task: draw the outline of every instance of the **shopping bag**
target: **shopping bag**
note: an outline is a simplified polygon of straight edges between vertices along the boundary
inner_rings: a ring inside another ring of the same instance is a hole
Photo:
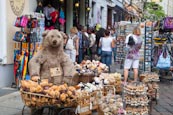
[[[156,66],[157,68],[162,69],[169,69],[171,65],[170,55],[169,55],[167,51],[166,52],[167,54],[165,58],[162,51],[161,55],[159,57],[158,62]]]

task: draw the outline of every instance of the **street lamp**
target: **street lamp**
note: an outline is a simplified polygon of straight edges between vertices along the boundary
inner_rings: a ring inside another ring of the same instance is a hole
[[[75,2],[75,7],[77,7],[78,9],[79,5],[79,2],[77,2],[76,4]]]

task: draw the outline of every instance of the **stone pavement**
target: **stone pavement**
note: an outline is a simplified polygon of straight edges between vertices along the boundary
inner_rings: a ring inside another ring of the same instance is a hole
[[[160,97],[157,105],[155,104],[153,104],[153,108],[152,115],[173,115],[173,83],[170,83],[166,82],[164,83],[160,83],[159,85],[160,89],[159,93],[160,93],[159,97]]]
[[[17,89],[11,88],[0,88],[0,97],[6,95],[17,91]]]

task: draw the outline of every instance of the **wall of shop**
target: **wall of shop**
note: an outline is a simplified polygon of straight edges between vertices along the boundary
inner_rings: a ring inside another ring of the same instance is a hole
[[[105,1],[99,0],[92,0],[91,2],[90,0],[91,12],[90,10],[89,22],[89,26],[93,26],[98,23],[102,25],[102,27],[106,28],[107,26],[107,4],[106,0]],[[92,4],[94,3],[94,5],[92,8]]]
[[[2,59],[2,62],[0,62],[0,73],[1,77],[0,82],[0,87],[10,86],[13,81],[14,81],[13,74],[13,57],[14,45],[14,41],[12,40],[14,35],[17,30],[21,30],[18,28],[13,26],[16,18],[17,17],[14,13],[11,7],[10,2],[9,0],[0,0],[0,23],[1,27],[0,36],[1,34],[0,44],[1,48],[0,49],[0,59]],[[22,14],[28,14],[32,13],[35,9],[37,5],[36,0],[22,0],[25,1],[24,8]],[[16,6],[18,5],[17,3]]]

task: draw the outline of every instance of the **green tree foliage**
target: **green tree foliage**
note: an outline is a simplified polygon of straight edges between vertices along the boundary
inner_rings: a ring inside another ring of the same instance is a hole
[[[165,13],[164,12],[163,7],[158,4],[154,2],[146,2],[144,6],[144,18],[147,19],[158,20],[164,17],[165,17]]]

